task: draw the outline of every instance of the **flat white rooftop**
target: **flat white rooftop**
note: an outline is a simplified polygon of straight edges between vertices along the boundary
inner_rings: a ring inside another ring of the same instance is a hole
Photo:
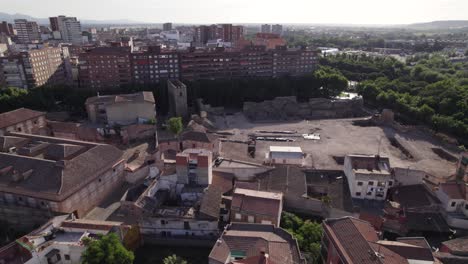
[[[283,194],[279,192],[271,192],[252,190],[248,189],[236,188],[234,192],[236,194],[241,194],[247,196],[255,197],[259,197],[263,198],[268,199],[282,200]]]
[[[280,152],[297,153],[302,153],[302,151],[301,147],[287,146],[270,146],[270,152]]]

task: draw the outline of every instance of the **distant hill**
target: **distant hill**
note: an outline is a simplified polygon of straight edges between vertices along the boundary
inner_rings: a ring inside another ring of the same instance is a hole
[[[17,14],[11,14],[0,12],[0,21],[6,21],[11,23],[16,19],[25,19],[35,21],[39,23],[40,24],[47,24],[49,23],[49,19],[47,18],[36,18],[28,15],[16,13]]]
[[[411,24],[407,25],[408,28],[425,30],[426,29],[453,29],[468,28],[468,20],[448,20],[444,21],[435,21],[423,23],[419,23]]]
[[[38,18],[23,14],[11,14],[0,12],[0,21],[6,21],[11,23],[16,19],[25,19],[29,20],[34,21],[42,25],[48,25],[49,23],[49,19],[47,18]],[[81,19],[78,17],[82,24],[144,24],[143,22],[139,22],[126,19],[108,20],[91,20]]]

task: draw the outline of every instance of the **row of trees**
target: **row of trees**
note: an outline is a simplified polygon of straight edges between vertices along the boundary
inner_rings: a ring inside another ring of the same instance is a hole
[[[203,80],[187,82],[188,90],[188,101],[190,105],[197,98],[203,98],[205,102],[213,105],[240,108],[245,101],[261,101],[280,96],[297,96],[301,101],[313,97],[323,97],[336,96],[347,87],[347,79],[340,72],[329,67],[321,67],[316,71],[301,77],[284,77],[272,79],[254,79],[214,80]],[[45,111],[66,111],[78,114],[85,115],[85,109],[84,104],[87,97],[96,96],[97,92],[90,89],[82,88],[77,89],[65,86],[58,86],[54,87],[40,87],[28,90],[15,88],[8,88],[0,89],[0,112],[10,111],[20,106]],[[153,91],[156,100],[158,112],[164,114],[168,113],[167,87],[164,82],[156,85],[118,87],[109,91],[101,92],[101,95],[108,94],[130,93],[141,91]]]
[[[281,227],[285,229],[294,236],[297,240],[301,251],[304,252],[307,259],[309,263],[318,263],[320,256],[320,242],[322,237],[323,231],[322,227],[320,223],[308,220],[304,220],[294,214],[286,212],[283,212],[281,218]]]
[[[98,95],[98,92],[87,88],[76,88],[65,86],[55,86],[51,87],[39,87],[31,89],[23,89],[12,87],[0,88],[0,112],[10,111],[19,107],[25,107],[45,111],[66,111],[81,115],[85,115],[85,102],[87,98]],[[113,94],[132,93],[142,91],[153,91],[157,104],[157,110],[164,113],[168,112],[167,88],[165,84],[161,83],[162,84],[143,86],[135,86],[115,87],[108,91],[99,92],[100,95]],[[164,98],[160,100],[157,99]]]
[[[242,107],[243,103],[247,101],[252,101],[257,102],[271,99],[281,96],[297,96],[299,100],[305,101],[310,98],[319,97],[326,97],[338,95],[347,88],[347,79],[340,71],[327,67],[319,67],[314,73],[310,73],[300,77],[291,77],[287,76],[273,79],[245,79],[223,80],[202,80],[191,82],[187,82],[188,89],[188,96],[190,100],[197,98],[203,98],[205,102],[215,106],[235,107],[236,108]]]
[[[323,64],[339,69],[350,79],[361,81],[357,88],[358,92],[363,96],[366,102],[379,108],[390,108],[402,115],[405,120],[414,123],[423,123],[438,131],[446,132],[457,136],[466,143],[468,139],[468,64],[452,63],[440,56],[429,56],[410,59],[408,65],[391,58],[373,58],[365,56],[355,56],[340,55],[322,59]]]

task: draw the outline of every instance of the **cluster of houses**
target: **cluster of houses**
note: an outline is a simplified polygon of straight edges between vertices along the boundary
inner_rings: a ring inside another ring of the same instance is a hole
[[[201,245],[213,247],[208,257],[210,264],[234,264],[261,263],[288,264],[307,263],[295,238],[281,227],[281,215],[283,211],[324,218],[321,246],[321,260],[325,263],[443,263],[450,261],[468,261],[468,238],[459,237],[468,227],[468,153],[462,154],[459,160],[455,181],[441,183],[437,186],[425,184],[426,173],[420,171],[391,167],[389,158],[377,155],[345,155],[342,171],[318,171],[303,166],[304,156],[300,147],[271,146],[264,163],[255,163],[220,155],[223,139],[201,126],[191,125],[177,137],[159,140],[154,122],[156,117],[155,100],[151,93],[142,92],[134,94],[90,97],[85,103],[89,118],[87,123],[72,123],[49,120],[44,113],[22,108],[0,115],[0,219],[25,228],[40,227],[0,249],[0,263],[79,263],[81,254],[86,249],[83,240],[112,232],[117,233],[126,247],[134,249],[143,241],[147,243],[179,245]],[[94,220],[86,217],[89,212],[125,183],[131,185],[121,198],[117,214],[121,220]],[[121,145],[135,140],[154,142],[154,148],[143,154],[128,155]],[[436,251],[423,236],[428,232],[451,236],[455,229],[459,238],[443,242]],[[395,234],[392,241],[383,238],[383,234]],[[136,165],[132,162],[136,159],[142,161]]]

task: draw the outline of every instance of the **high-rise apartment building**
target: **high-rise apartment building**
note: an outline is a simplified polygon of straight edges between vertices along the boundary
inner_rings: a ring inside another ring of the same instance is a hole
[[[271,29],[271,25],[267,24],[263,24],[261,27],[261,33],[271,33],[272,27]]]
[[[239,41],[237,40],[243,39],[244,31],[244,30],[243,26],[232,26],[231,39],[232,42]]]
[[[195,42],[203,44],[207,44],[208,40],[220,39],[224,42],[231,42],[236,41],[243,38],[243,26],[234,26],[231,24],[221,24],[219,25],[213,25],[207,26],[203,25],[195,28]]]
[[[11,86],[21,88],[32,88],[45,85],[58,85],[66,83],[66,78],[65,69],[61,52],[61,48],[51,47],[44,47],[46,48],[34,49],[20,52],[19,54],[13,55],[6,57],[0,57],[0,86]]]
[[[59,31],[59,26],[58,17],[49,17],[50,25],[52,31]]]
[[[172,30],[172,23],[164,23],[163,26],[163,31],[168,31]]]
[[[80,21],[78,21],[76,17],[57,16],[59,17],[49,17],[51,27],[53,31],[57,31],[60,32],[61,38],[64,42],[75,44],[82,44],[82,33]]]
[[[131,72],[130,61],[131,47],[98,47],[84,52],[79,55],[79,70],[80,86],[91,88],[98,90],[106,90],[131,84],[132,79]]]
[[[196,43],[206,44],[209,39],[210,29],[210,27],[208,26],[203,25],[195,28],[195,32],[194,37]]]
[[[275,34],[282,35],[283,30],[283,26],[279,24],[274,24],[276,25],[272,25],[272,33]]]
[[[15,19],[14,22],[14,28],[16,29],[18,42],[24,44],[37,42],[41,41],[41,39],[39,27],[37,23],[33,21],[29,21],[25,19]]]
[[[154,47],[150,47],[147,51],[132,53],[130,57],[130,64],[133,83],[141,85],[145,85],[158,83],[162,80],[173,79],[178,79],[180,74],[179,61],[179,56],[177,52],[171,51],[166,52],[161,50],[159,46]]]
[[[8,36],[13,36],[14,34],[13,26],[12,24],[5,22],[7,21],[2,21],[0,24],[0,33],[3,33]]]
[[[233,25],[231,24],[221,24],[219,28],[220,28],[220,35],[222,40],[226,42],[231,42],[232,40],[232,35]]]
[[[81,86],[102,90],[129,84],[148,85],[159,83],[164,80],[178,79],[182,80],[256,78],[272,78],[286,75],[299,76],[313,71],[317,62],[317,51],[305,49],[288,49],[284,47],[278,47],[274,49],[268,49],[264,46],[248,46],[242,50],[234,51],[218,48],[214,50],[198,50],[192,49],[185,51],[165,51],[157,47],[150,47],[147,51],[131,52],[130,48],[114,47],[107,47],[95,48],[87,52],[80,54],[80,72]]]

